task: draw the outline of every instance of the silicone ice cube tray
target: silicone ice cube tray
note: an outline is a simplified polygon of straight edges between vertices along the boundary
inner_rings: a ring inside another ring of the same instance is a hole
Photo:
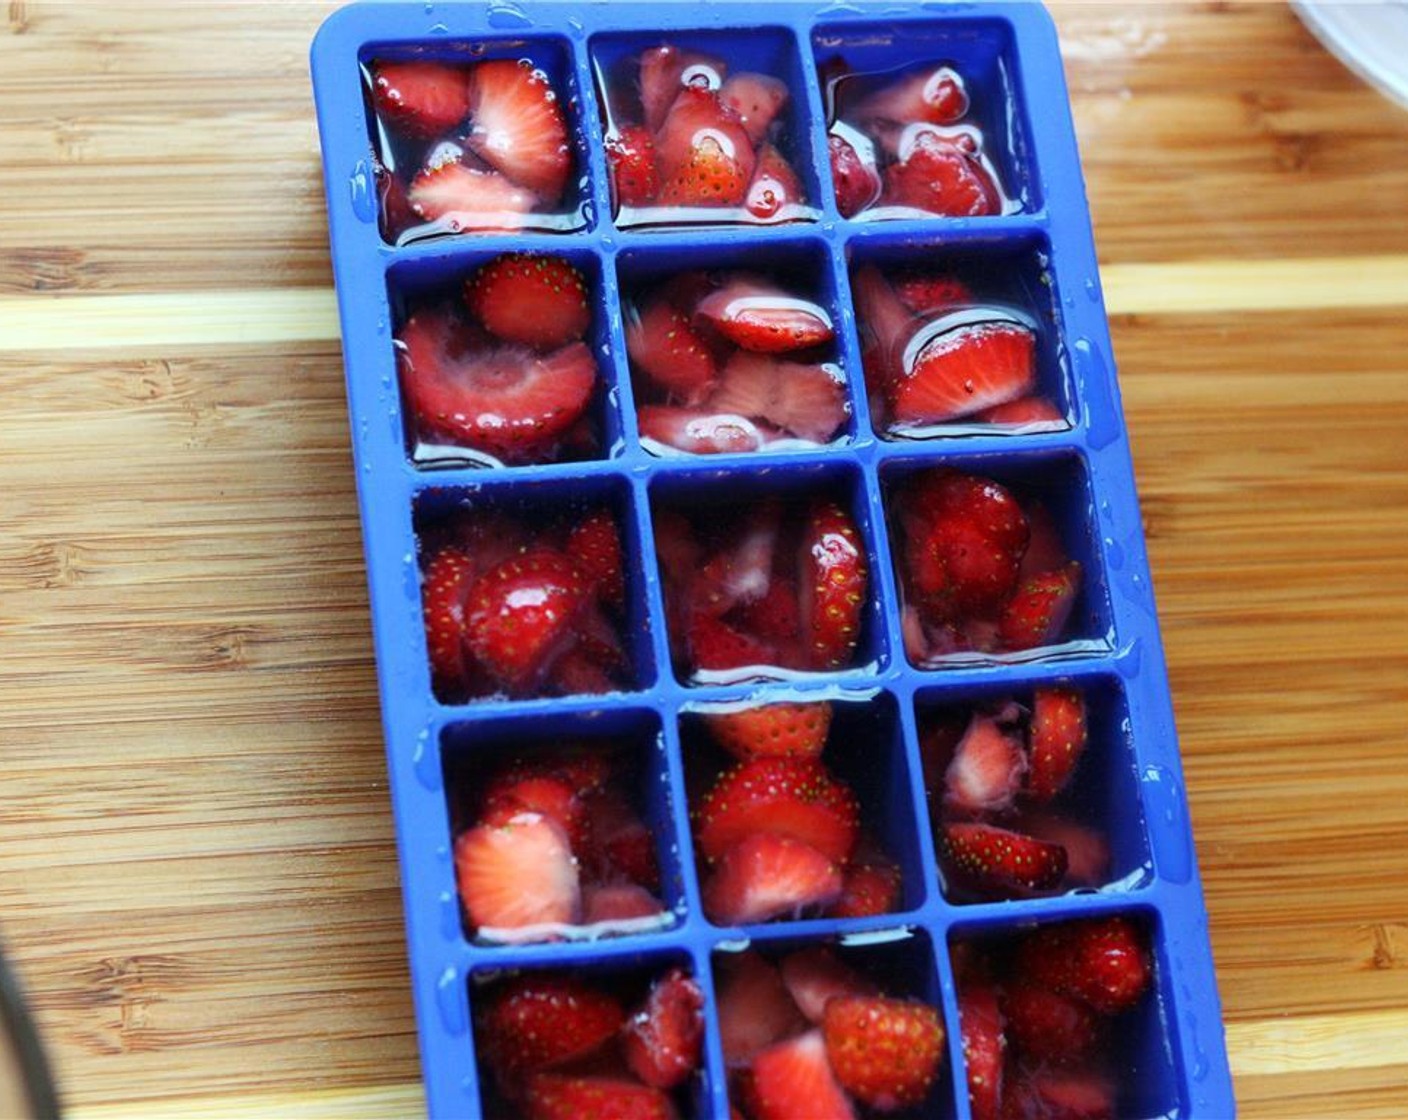
[[[1226,1118],[1234,1109],[1209,942],[1133,478],[1056,33],[1041,6],[1014,4],[749,4],[373,3],[340,10],[319,31],[312,54],[351,418],[422,1061],[431,1116],[462,1117],[485,1113],[470,1012],[476,986],[506,969],[564,965],[608,974],[685,963],[712,998],[712,962],[749,939],[773,948],[836,937],[904,974],[904,985],[940,1004],[951,1037],[947,1081],[924,1114],[967,1117],[950,947],[967,939],[992,940],[1042,921],[1117,912],[1134,914],[1152,932],[1157,992],[1120,1046],[1127,1068],[1121,1114]],[[691,706],[712,700],[800,694],[848,700],[873,723],[862,741],[874,760],[850,764],[866,810],[904,870],[902,912],[877,918],[786,922],[744,929],[717,928],[702,914],[685,794]],[[607,695],[446,705],[432,693],[421,614],[418,527],[441,512],[481,501],[555,505],[606,500],[624,524],[635,688]],[[448,282],[505,250],[567,253],[594,278],[595,344],[606,374],[601,458],[539,466],[435,468],[412,460],[391,332],[405,288]],[[741,258],[805,260],[837,322],[853,414],[846,438],[830,446],[707,458],[658,458],[641,447],[624,351],[621,291],[663,269]],[[648,932],[602,940],[499,946],[467,938],[455,892],[447,788],[473,774],[476,752],[584,733],[624,739],[637,751],[650,822],[660,834],[672,922]],[[692,687],[673,674],[650,513],[658,501],[746,503],[750,494],[818,485],[850,495],[873,575],[855,667],[768,684]],[[1093,699],[1094,761],[1117,881],[1105,889],[1020,901],[955,906],[941,893],[915,735],[923,711],[1060,679],[1086,685]],[[580,228],[444,236],[395,247],[380,234],[363,66],[376,57],[512,57],[528,52],[569,90],[583,177]],[[619,228],[613,223],[596,68],[664,40],[705,49],[724,42],[736,66],[779,73],[795,96],[787,141],[819,218],[784,224]],[[887,488],[914,468],[947,463],[1050,489],[1066,541],[1088,572],[1076,640],[1032,656],[974,659],[935,671],[912,667],[905,654],[886,514]],[[1010,269],[1041,318],[1042,383],[1069,418],[1066,430],[1026,434],[977,429],[924,441],[877,438],[869,419],[848,270],[857,263],[914,263],[951,256]],[[1012,206],[1000,217],[875,221],[840,217],[830,181],[821,66],[838,56],[871,71],[939,57],[956,66],[975,95]],[[693,1084],[695,1116],[729,1116],[717,1022],[708,1016],[705,1071]]]

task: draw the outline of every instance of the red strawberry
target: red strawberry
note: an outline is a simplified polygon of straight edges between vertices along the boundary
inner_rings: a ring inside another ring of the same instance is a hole
[[[704,993],[695,981],[676,968],[654,982],[643,1006],[631,1015],[624,1029],[624,1045],[627,1064],[633,1073],[645,1084],[658,1089],[670,1089],[683,1083],[699,1068],[704,1029]]]
[[[832,721],[833,710],[830,702],[773,704],[705,715],[702,720],[716,742],[739,760],[767,757],[818,758],[822,753]]]
[[[736,414],[661,405],[641,405],[637,413],[641,440],[693,454],[734,454],[755,451],[764,446],[775,435],[768,429],[761,429],[751,420]]]
[[[999,623],[999,638],[1005,647],[1012,650],[1027,650],[1058,641],[1064,631],[1081,584],[1082,569],[1078,562],[1070,561],[1062,568],[1034,576],[1021,585],[1004,610]]]
[[[803,204],[805,200],[803,188],[793,168],[776,148],[769,144],[765,144],[758,150],[757,161],[744,203],[746,209],[757,218],[765,220],[775,217],[791,206]]]
[[[902,880],[899,868],[890,861],[872,858],[862,862],[854,862],[845,869],[842,896],[826,910],[826,916],[834,918],[869,917],[893,912],[900,908],[902,901]]]
[[[1085,700],[1082,694],[1073,688],[1037,688],[1034,693],[1030,732],[1031,767],[1028,784],[1032,796],[1039,802],[1049,801],[1062,791],[1082,757],[1087,742],[1087,721]]]
[[[710,920],[719,925],[739,925],[765,922],[783,916],[794,916],[810,908],[825,906],[839,896],[843,881],[839,868],[824,853],[784,833],[753,832],[724,852],[703,887],[703,907]]]
[[[974,295],[967,285],[957,277],[943,273],[922,272],[908,275],[896,283],[895,290],[900,299],[917,315],[930,315],[937,312],[952,310],[974,302]]]
[[[917,73],[893,83],[865,98],[856,108],[855,117],[861,120],[875,119],[901,124],[924,122],[940,125],[955,124],[967,111],[969,103],[963,78],[950,67],[941,66],[933,70]]]
[[[997,185],[984,165],[968,147],[963,136],[953,137],[941,133],[927,125],[911,126],[904,130],[898,142],[898,160],[887,167],[884,174],[884,201],[890,204],[915,208],[930,213],[956,217],[969,217],[1001,213],[1001,199]]]
[[[947,864],[963,883],[985,894],[1006,895],[1014,892],[1049,889],[1058,885],[1065,873],[1067,864],[1065,849],[1012,831],[981,823],[949,823],[941,828],[938,838],[940,850]]]
[[[827,945],[815,945],[790,954],[781,961],[782,979],[793,1001],[809,1022],[816,1024],[822,1023],[826,1009],[831,1001],[838,998],[865,998],[879,996],[879,990],[874,983],[847,964],[833,948]]]
[[[799,556],[799,581],[804,655],[809,668],[823,670],[839,669],[849,661],[856,647],[867,590],[867,563],[857,530],[850,516],[835,502],[823,502],[815,506],[805,530]]]
[[[656,841],[649,828],[626,799],[615,791],[604,790],[591,797],[587,803],[592,859],[588,862],[604,875],[620,875],[641,886],[653,891],[659,890],[661,883]]]
[[[541,548],[504,562],[482,575],[475,583],[466,607],[466,643],[478,661],[500,684],[516,694],[531,690],[556,653],[570,640],[575,617],[587,599],[588,591],[579,572],[567,557],[551,549]]]
[[[827,1056],[839,1083],[861,1102],[884,1112],[919,1106],[928,1096],[938,1076],[945,1052],[946,1032],[935,1008],[913,999],[877,997],[839,997],[827,1003],[822,1024]]]
[[[834,131],[827,136],[832,177],[839,211],[843,217],[852,217],[870,205],[880,193],[880,178],[875,168],[873,150],[868,143],[863,145],[868,154],[864,159],[850,140]]]
[[[941,469],[927,471],[912,477],[909,494],[913,509],[924,519],[950,521],[969,527],[1013,554],[1021,554],[1027,546],[1030,532],[1028,522],[1020,504],[1008,489],[990,478]]]
[[[1116,1099],[1114,1085],[1104,1076],[1087,1073],[1029,1070],[1012,1084],[1004,1104],[1003,1120],[1114,1120],[1116,1113]]]
[[[655,548],[662,572],[666,579],[695,570],[703,557],[691,524],[687,517],[674,510],[665,509],[656,511],[653,522]]]
[[[663,184],[659,198],[661,205],[687,207],[731,207],[741,205],[746,200],[753,160],[741,161],[726,149],[711,135],[705,135],[698,146]]]
[[[974,415],[975,419],[986,423],[1027,428],[1048,428],[1062,426],[1066,423],[1065,415],[1047,398],[1040,396],[1026,396],[982,410]]]
[[[747,274],[737,274],[724,285],[700,302],[696,314],[709,322],[730,341],[746,350],[762,353],[780,353],[813,347],[831,341],[834,336],[834,329],[828,314],[814,302],[799,297],[769,282]]]
[[[1052,814],[1037,811],[1023,814],[1021,828],[1035,838],[1062,846],[1067,852],[1068,867],[1064,885],[1069,888],[1103,886],[1110,878],[1110,849],[1103,835],[1098,831],[1082,824]]]
[[[919,723],[919,748],[930,806],[937,812],[937,794],[942,789],[936,778],[946,770],[971,722],[971,716],[962,710],[944,709],[923,714]]]
[[[642,919],[659,919],[666,908],[660,900],[643,887],[633,883],[618,883],[585,887],[582,896],[582,925],[633,923]]]
[[[850,410],[843,379],[834,365],[795,362],[737,349],[728,359],[718,388],[708,403],[714,411],[766,420],[798,438],[814,443],[828,442],[844,426]]]
[[[429,559],[424,572],[422,592],[427,645],[432,676],[437,691],[455,690],[463,686],[466,679],[463,642],[465,621],[464,608],[475,574],[474,563],[468,555],[454,547],[445,547]]]
[[[714,672],[725,672],[775,664],[778,653],[776,648],[741,632],[726,622],[702,611],[691,611],[686,622],[685,644],[695,669]]]
[[[778,969],[754,951],[728,955],[719,967],[716,983],[716,1003],[720,1034],[726,1063],[730,1066],[748,1064],[756,1052],[800,1030],[806,1023],[785,987]]]
[[[471,123],[467,143],[481,159],[519,184],[539,195],[549,207],[558,204],[573,164],[566,123],[558,97],[546,75],[526,60],[501,59],[482,62],[472,68],[469,80]]]
[[[694,609],[721,616],[738,605],[756,601],[765,595],[770,583],[778,528],[778,513],[775,503],[765,502],[748,515],[742,532],[726,546],[716,551],[690,580],[690,601]]]
[[[913,355],[901,375],[888,383],[886,393],[894,421],[904,424],[930,424],[950,421],[1017,398],[1031,391],[1035,377],[1035,339],[1030,329],[1015,321],[995,319],[977,322],[967,322],[940,331],[919,346],[909,345]],[[944,319],[932,325],[936,330],[944,326]]]
[[[788,100],[789,92],[785,82],[772,76],[758,73],[740,72],[727,78],[719,91],[719,97],[724,105],[735,112],[754,145],[759,144],[767,134],[770,126]]]
[[[544,931],[534,927],[576,923],[580,908],[578,870],[565,834],[555,823],[539,813],[521,812],[502,825],[483,825],[467,830],[456,839],[454,855],[458,888],[469,921],[481,936],[502,941],[542,938]]]
[[[636,314],[628,315],[626,325],[627,352],[632,363],[662,391],[691,405],[697,404],[707,396],[713,388],[717,373],[714,358],[685,315],[665,300],[658,300],[647,305]]]
[[[593,591],[607,604],[617,607],[624,605],[625,590],[622,546],[615,519],[607,510],[597,510],[583,518],[570,532],[567,539],[566,550]]]
[[[857,839],[859,808],[851,789],[834,779],[819,762],[800,758],[754,758],[722,774],[697,809],[695,837],[704,858],[715,861],[742,839],[756,832],[769,832],[791,837],[815,848],[833,862],[843,862],[849,857]]]
[[[580,648],[574,646],[561,654],[552,665],[547,679],[553,691],[559,695],[572,695],[581,694],[598,695],[612,692],[620,687],[620,682],[614,679],[599,662],[594,660]]]
[[[616,208],[645,206],[653,203],[660,186],[660,177],[653,137],[649,130],[637,125],[627,125],[607,136],[605,146]]]
[[[870,341],[863,359],[867,382],[872,391],[886,389],[904,373],[903,351],[915,331],[915,317],[881,273],[872,265],[857,270],[851,279],[858,314]]]
[[[1019,574],[1020,580],[1024,582],[1033,577],[1063,567],[1068,559],[1058,528],[1048,509],[1040,503],[1033,502],[1028,504],[1026,512],[1030,528],[1029,544],[1023,556]]]
[[[639,82],[646,127],[653,132],[660,129],[681,89],[686,84],[712,90],[720,89],[728,67],[723,61],[701,53],[683,50],[668,44],[641,52]]]
[[[663,178],[667,184],[705,151],[735,167],[744,185],[751,179],[755,162],[754,144],[735,111],[723,104],[717,92],[700,86],[686,86],[680,91],[655,139]],[[741,195],[725,204],[735,204],[742,201]]]
[[[755,1120],[855,1120],[855,1110],[832,1070],[821,1030],[812,1030],[793,1039],[773,1045],[756,1056],[752,1067],[751,1114]]]
[[[606,1077],[575,1077],[541,1072],[530,1079],[524,1101],[524,1120],[677,1120],[677,1113],[669,1097],[661,1091],[622,1078]]]
[[[462,68],[428,61],[389,62],[380,60],[372,66],[372,94],[374,107],[379,117],[396,129],[418,139],[437,139],[458,126],[468,113],[469,99],[465,73]]]
[[[1099,1013],[1113,1016],[1138,1005],[1150,986],[1152,968],[1146,938],[1138,926],[1128,918],[1119,916],[1066,922],[1042,927],[1024,939],[1017,951],[1016,973],[1028,982],[1083,1001]]]
[[[504,341],[524,345],[540,351],[552,350],[583,338],[592,322],[583,275],[562,257],[516,253],[499,256],[476,272],[465,284],[465,299],[470,310],[491,333]]]
[[[443,221],[451,231],[458,232],[466,229],[489,230],[516,230],[525,224],[524,215],[534,210],[538,203],[537,196],[496,172],[471,168],[455,159],[422,170],[412,179],[406,198],[412,212],[423,221]]]
[[[1006,1044],[1004,1025],[995,990],[984,983],[970,982],[959,984],[958,1003],[963,1053],[972,1120],[999,1120],[999,1111],[1003,1095],[1003,1072]]]
[[[994,719],[980,715],[974,715],[945,772],[944,806],[965,814],[1006,811],[1012,807],[1027,770],[1027,760],[1020,743],[1004,732]]]
[[[1007,1026],[1007,1036],[1018,1052],[1031,1064],[1077,1065],[1095,1054],[1102,1040],[1102,1023],[1094,1011],[1079,1001],[1031,984],[1010,983],[1006,987],[1000,999]]]
[[[800,618],[797,589],[794,581],[787,575],[774,573],[766,593],[755,602],[743,605],[735,613],[739,625],[762,640],[787,648],[795,647],[798,637]]]
[[[523,811],[539,813],[559,825],[576,853],[586,837],[587,820],[586,808],[569,778],[553,772],[549,765],[528,763],[511,766],[488,782],[483,793],[484,823],[506,824]]]
[[[624,1010],[614,997],[561,973],[523,973],[490,990],[476,1013],[475,1033],[485,1059],[502,1083],[514,1084],[521,1076],[570,1062],[595,1052],[613,1038],[626,1021]]]

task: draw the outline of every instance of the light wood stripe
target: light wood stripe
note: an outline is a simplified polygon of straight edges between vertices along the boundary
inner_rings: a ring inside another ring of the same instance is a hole
[[[65,1110],[66,1120],[231,1120],[266,1117],[270,1120],[402,1120],[426,1115],[423,1088],[417,1083],[410,1084],[312,1092],[195,1098],[178,1098],[165,1101],[143,1101],[120,1105],[70,1108]]]
[[[334,292],[316,288],[273,288],[260,290],[98,295],[35,294],[0,298],[0,351],[25,352],[96,348],[122,349],[336,340],[340,336]],[[1408,255],[1303,259],[1110,264],[1101,271],[1110,314],[1187,313],[1386,307],[1408,304]]]

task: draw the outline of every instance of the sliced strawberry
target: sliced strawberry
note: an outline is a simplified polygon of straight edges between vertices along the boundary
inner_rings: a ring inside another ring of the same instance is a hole
[[[701,86],[686,86],[680,91],[655,139],[662,174],[666,187],[705,153],[719,168],[729,164],[741,179],[743,188],[751,179],[755,163],[755,145],[736,112],[721,102],[718,92]],[[741,189],[737,196],[725,201],[706,197],[702,204],[736,205],[742,201]],[[670,201],[662,195],[662,202]]]
[[[1004,1103],[1003,1120],[1113,1120],[1116,1116],[1116,1096],[1113,1082],[1101,1075],[1082,1072],[1061,1072],[1046,1070],[1028,1070],[1011,1085],[1007,1099]]]
[[[421,170],[411,182],[407,195],[407,201],[412,212],[423,221],[443,221],[450,230],[457,232],[468,229],[485,230],[517,230],[525,224],[524,216],[535,209],[539,200],[534,193],[515,184],[499,173],[472,168],[455,159]]]
[[[667,301],[662,299],[648,304],[636,314],[628,315],[626,323],[626,343],[630,361],[662,391],[693,406],[706,398],[713,389],[717,374],[715,360],[703,341],[691,326],[688,317]]]
[[[423,578],[422,593],[427,646],[433,681],[437,692],[453,691],[462,688],[466,680],[463,639],[465,622],[464,609],[476,572],[474,562],[467,554],[449,545],[432,556],[426,565]]]
[[[586,838],[587,819],[586,807],[574,786],[567,777],[554,773],[550,764],[528,763],[511,766],[488,782],[483,793],[483,815],[486,822],[506,823],[523,810],[538,813],[555,822],[567,837],[575,853]]]
[[[939,796],[944,790],[938,779],[947,769],[971,722],[971,716],[961,709],[942,709],[923,714],[919,723],[919,748],[930,808],[939,816]]]
[[[641,405],[637,413],[641,440],[692,454],[735,454],[756,451],[770,441],[774,434],[769,429],[761,428],[750,419],[733,413],[659,405]]]
[[[720,89],[728,67],[723,61],[701,53],[688,51],[667,44],[641,52],[639,82],[646,127],[654,132],[661,128],[682,87],[687,84],[713,90]]]
[[[1030,528],[1023,509],[1011,491],[993,479],[944,469],[923,472],[911,477],[909,494],[912,506],[922,518],[949,521],[969,527],[1013,553],[1021,554],[1028,544]]]
[[[974,1120],[999,1120],[1003,1091],[1003,1078],[1006,1044],[1004,1025],[995,989],[983,983],[970,980],[959,984],[958,1003],[963,1053],[971,1114]]]
[[[686,622],[685,644],[694,667],[699,670],[723,672],[773,665],[776,661],[778,653],[777,649],[742,632],[722,620],[702,611],[691,611]]]
[[[567,539],[566,550],[586,580],[590,589],[609,605],[619,607],[623,605],[625,596],[624,563],[620,536],[614,516],[608,510],[600,509],[585,516],[570,532]]]
[[[837,503],[820,502],[812,512],[804,532],[799,557],[799,581],[804,655],[809,668],[823,670],[840,669],[849,661],[857,645],[867,590],[868,565],[854,521]]]
[[[508,941],[541,938],[545,931],[537,927],[576,923],[580,913],[580,892],[577,866],[565,833],[553,822],[539,813],[521,812],[502,825],[483,825],[467,830],[456,839],[454,855],[459,893],[469,920],[480,936],[493,940]]]
[[[646,1085],[659,1089],[671,1089],[683,1083],[699,1068],[704,1029],[704,994],[697,982],[676,967],[654,982],[643,1006],[634,1012],[626,1023],[624,1034],[625,1057],[630,1070]]]
[[[1018,1052],[1031,1064],[1073,1065],[1081,1063],[1095,1054],[1103,1041],[1102,1021],[1094,1011],[1082,1002],[1038,986],[1018,982],[1008,984],[1002,993],[1001,1004],[1007,1026],[1007,1037]]]
[[[756,217],[765,220],[778,216],[790,207],[803,204],[805,200],[803,188],[794,170],[782,154],[772,144],[765,144],[758,150],[756,166],[745,199],[745,208]]]
[[[771,125],[789,99],[789,89],[783,81],[770,75],[750,72],[739,72],[727,77],[719,91],[719,97],[723,104],[735,112],[755,147],[763,141]]]
[[[853,113],[861,121],[880,120],[900,124],[923,122],[939,125],[955,124],[967,112],[969,101],[963,79],[956,71],[946,65],[934,69],[913,74],[889,85],[862,100]]]
[[[651,831],[626,798],[611,789],[594,794],[586,803],[591,839],[591,865],[596,866],[602,875],[621,876],[652,891],[660,890],[661,880],[656,841]]]
[[[748,1064],[755,1053],[802,1029],[807,1024],[785,987],[779,969],[754,951],[727,955],[719,967],[716,982],[716,1003],[720,1035],[726,1062],[730,1067]]]
[[[1033,697],[1033,709],[1030,727],[1031,768],[1028,783],[1029,792],[1039,802],[1049,801],[1064,789],[1083,755],[1087,740],[1087,718],[1085,701],[1082,693],[1074,688],[1036,688]]]
[[[828,1004],[836,998],[864,998],[878,996],[880,991],[875,984],[844,961],[833,947],[826,945],[815,945],[790,954],[781,961],[781,975],[788,992],[798,1008],[810,1023],[821,1024]]]
[[[855,146],[846,138],[833,131],[827,137],[832,178],[837,199],[837,207],[843,217],[852,217],[870,205],[880,193],[881,185],[871,152],[869,158],[863,158]]]
[[[1016,972],[1024,980],[1082,1001],[1101,1014],[1116,1015],[1137,1005],[1149,989],[1152,969],[1146,936],[1134,922],[1122,916],[1059,923],[1040,928],[1023,940],[1017,951]]]
[[[660,187],[660,176],[653,136],[650,130],[637,125],[626,125],[607,136],[605,147],[616,207],[628,206],[633,207],[649,205],[654,201]]]
[[[524,1120],[677,1120],[678,1115],[669,1097],[661,1091],[623,1078],[605,1077],[578,1077],[540,1072],[529,1080],[524,1101]]]
[[[1062,568],[1034,576],[1022,584],[1004,610],[999,623],[999,639],[1006,648],[1012,650],[1026,650],[1057,642],[1064,632],[1080,588],[1082,572],[1080,563],[1071,560]]]
[[[974,303],[974,296],[970,288],[959,278],[950,274],[935,272],[920,272],[910,274],[898,280],[895,290],[900,299],[917,315],[929,315],[965,306]]]
[[[983,893],[1001,896],[1019,892],[1049,889],[1058,885],[1066,872],[1067,860],[1064,848],[1012,831],[981,823],[952,823],[942,826],[937,837],[941,854],[962,885]]]
[[[1019,576],[1020,580],[1024,582],[1038,575],[1063,567],[1069,559],[1056,524],[1049,510],[1041,503],[1031,502],[1025,509],[1030,528],[1029,543],[1023,556]]]
[[[564,974],[538,972],[521,974],[495,987],[477,1006],[475,1034],[485,1060],[501,1082],[512,1086],[522,1076],[577,1060],[598,1050],[614,1037],[626,1021],[625,1012],[615,997]]]
[[[849,788],[832,777],[819,762],[798,758],[754,758],[722,774],[697,809],[695,839],[706,860],[715,861],[746,836],[762,831],[791,837],[817,849],[833,862],[844,862],[852,853],[858,834],[859,805]]]
[[[567,126],[558,97],[546,75],[526,60],[499,59],[482,62],[472,68],[469,80],[471,125],[466,142],[482,160],[537,195],[549,206],[555,206],[561,197],[572,167],[572,154],[568,139]]]
[[[771,581],[779,518],[776,503],[764,502],[747,515],[742,531],[724,547],[715,552],[690,579],[690,603],[695,610],[721,616],[739,605],[757,601],[765,595]]]
[[[975,713],[944,774],[944,803],[947,808],[966,814],[1004,811],[1011,808],[1027,771],[1027,760],[1020,743],[1001,728],[994,719]]]
[[[862,359],[868,386],[873,394],[883,391],[888,395],[895,383],[906,375],[905,349],[916,328],[916,318],[885,277],[873,266],[868,265],[856,270],[852,277],[852,289],[861,323],[864,328],[867,342]]]
[[[842,872],[828,856],[803,842],[779,832],[753,832],[722,853],[702,890],[705,913],[713,923],[726,926],[759,923],[785,916],[796,916],[807,910],[824,906],[838,897],[842,887]]]
[[[752,159],[744,161],[723,147],[714,137],[706,135],[688,157],[663,183],[659,198],[661,205],[685,207],[738,207],[746,200],[752,167]]]
[[[554,350],[584,337],[591,323],[586,284],[582,274],[562,257],[515,253],[500,256],[478,270],[465,284],[465,300],[470,310],[496,338],[542,351]]]
[[[644,919],[659,918],[666,908],[659,899],[645,888],[633,883],[615,883],[609,884],[588,886],[583,889],[582,925],[631,923]]]
[[[880,1111],[893,1111],[920,1105],[928,1096],[938,1076],[945,1052],[946,1032],[936,1009],[918,1000],[880,997],[842,997],[827,1002],[822,1023],[827,1056],[838,1081],[855,1099]]]
[[[831,341],[834,337],[834,329],[829,315],[816,303],[799,297],[763,279],[745,274],[739,274],[699,303],[696,313],[711,324],[733,343],[747,350],[762,353],[780,353],[809,348]]]
[[[949,137],[927,125],[911,126],[904,130],[898,142],[898,159],[884,171],[884,202],[946,216],[967,217],[999,214],[1002,206],[999,190],[987,169],[960,137]]]
[[[533,688],[556,654],[569,642],[577,613],[588,600],[588,590],[572,561],[552,549],[540,548],[504,562],[480,576],[473,587],[466,608],[466,644],[479,662],[504,688],[518,695]]]
[[[887,384],[886,393],[894,421],[904,424],[931,424],[954,420],[1029,394],[1035,381],[1035,339],[1030,329],[1016,321],[995,319],[985,321],[965,322],[944,330],[945,320],[938,320],[929,328],[937,331],[919,346],[909,346],[912,356],[901,374]]]
[[[1023,815],[1020,826],[1023,831],[1040,840],[1061,845],[1067,852],[1068,867],[1064,885],[1069,888],[1088,888],[1099,887],[1109,882],[1111,866],[1111,852],[1104,836],[1096,829],[1048,812],[1034,811]]]
[[[766,757],[819,758],[825,745],[832,719],[833,709],[830,702],[773,704],[705,715],[702,720],[715,741],[736,758],[743,760]]]
[[[894,912],[902,905],[902,879],[899,867],[887,859],[872,858],[863,862],[853,861],[844,871],[843,892],[840,898],[827,909],[825,916],[833,918],[871,917]]]
[[[1051,428],[1066,425],[1065,415],[1047,398],[1040,396],[1026,396],[978,412],[973,418],[986,423],[1024,428]]]
[[[828,1060],[825,1042],[821,1030],[812,1030],[793,1039],[773,1045],[756,1056],[752,1067],[751,1112],[755,1120],[855,1120],[856,1113],[845,1091],[837,1080]]]
[[[989,533],[964,513],[956,510],[936,513],[908,512],[901,518],[906,530],[904,557],[909,576],[908,590],[932,620],[946,620],[984,614],[998,609],[1006,602],[1017,585],[1022,545],[1011,546]]]
[[[372,94],[374,107],[379,117],[398,131],[419,139],[436,139],[456,128],[469,112],[469,97],[465,71],[460,67],[426,61],[389,62],[380,60],[372,66]]]

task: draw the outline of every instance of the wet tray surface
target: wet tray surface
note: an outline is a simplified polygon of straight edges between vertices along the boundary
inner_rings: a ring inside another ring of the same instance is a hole
[[[356,4],[329,19],[313,46],[314,76],[422,1061],[431,1116],[570,1115],[582,1102],[551,1100],[573,1076],[612,1076],[682,1116],[768,1115],[777,1069],[827,1053],[859,1115],[881,1104],[834,1042],[842,1001],[814,999],[817,969],[856,996],[882,994],[944,1039],[902,1116],[983,1117],[998,1107],[980,1070],[985,999],[1006,1033],[1005,1115],[1229,1116],[1235,1108],[1145,550],[1056,33],[1034,5],[772,6],[761,25],[744,5],[438,4]],[[684,992],[703,1003],[702,1059],[673,1077],[642,1058],[621,1018]],[[532,1078],[502,1035],[525,991],[577,1005],[583,1052],[541,1059],[557,1072]],[[771,1035],[740,1040],[738,1006],[782,992]],[[1072,964],[1085,951],[1129,967],[1097,992]],[[1061,1054],[1031,1025],[1065,1014]],[[790,895],[758,869],[787,866]]]

